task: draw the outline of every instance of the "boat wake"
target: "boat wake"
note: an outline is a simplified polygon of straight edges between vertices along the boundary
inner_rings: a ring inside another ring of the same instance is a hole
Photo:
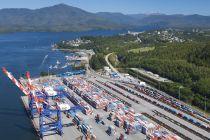
[[[45,55],[45,56],[40,66],[41,67],[42,67],[48,57],[48,55]]]

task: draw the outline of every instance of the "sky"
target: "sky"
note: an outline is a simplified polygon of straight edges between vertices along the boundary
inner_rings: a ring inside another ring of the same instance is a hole
[[[90,12],[120,12],[126,14],[148,13],[154,13],[175,14],[184,14],[186,15],[193,14],[210,15],[210,0],[0,0],[0,9],[5,8],[28,8],[33,9],[40,8],[48,6],[50,6],[62,3],[77,7]]]

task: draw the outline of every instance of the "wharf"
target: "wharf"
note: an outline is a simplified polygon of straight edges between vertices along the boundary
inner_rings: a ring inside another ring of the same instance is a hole
[[[71,139],[74,140],[78,138],[83,135],[80,131],[78,131],[76,126],[71,126],[71,121],[72,123],[71,119],[68,118],[64,115],[62,115],[62,120],[64,125],[63,130],[64,133],[62,137],[59,135],[54,133],[50,133],[44,136],[43,139],[44,140],[67,140]],[[33,119],[31,119],[31,121],[35,130],[36,130],[37,134],[39,134],[39,118],[35,116],[35,118]],[[28,116],[31,116],[29,115],[28,104],[28,97],[26,96],[22,96],[21,99],[25,108],[27,112]],[[42,140],[41,137],[40,140]]]
[[[115,140],[120,136],[120,133],[124,133],[125,135],[123,128],[115,127],[117,132],[116,135],[110,136],[106,133],[108,126],[113,125],[114,127],[114,122],[110,121],[105,118],[107,118],[109,113],[104,111],[100,109],[94,109],[94,111],[92,115],[85,115],[82,113],[78,113],[83,119],[84,117],[84,121],[92,127],[94,135],[96,135],[96,139],[103,140],[108,140],[106,139]],[[65,114],[62,114],[62,121],[64,126],[63,128],[63,132],[64,132],[62,137],[59,135],[55,133],[50,133],[44,136],[43,139],[44,140],[75,140],[81,136],[83,136],[83,135],[77,128],[77,126],[71,126],[72,121],[71,117],[70,119],[65,116]],[[127,140],[134,140],[145,139],[146,136],[144,134],[140,133],[132,135],[127,135],[125,136],[129,139]],[[35,116],[35,118],[31,120],[33,126],[36,131],[37,134],[39,134],[39,120],[37,116]],[[22,96],[21,99],[25,108],[27,112],[28,116],[30,116],[28,106],[28,97],[26,96]],[[94,117],[96,114],[100,114],[100,116],[104,118],[105,125],[99,124],[96,123]],[[78,96],[75,92],[74,94],[77,96]]]

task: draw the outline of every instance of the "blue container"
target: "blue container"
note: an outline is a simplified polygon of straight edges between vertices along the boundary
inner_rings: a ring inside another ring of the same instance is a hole
[[[193,123],[195,123],[194,119],[190,118],[189,117],[189,121]]]
[[[116,119],[115,124],[117,127],[120,127],[120,122],[121,121],[117,120]]]
[[[188,120],[190,119],[186,116],[183,116],[183,119]]]
[[[148,129],[144,126],[142,126],[142,133],[145,134],[146,134],[147,130]]]
[[[203,125],[199,122],[196,122],[194,123],[198,126],[199,126]]]
[[[124,129],[128,129],[129,125],[129,122],[128,121],[124,121]]]

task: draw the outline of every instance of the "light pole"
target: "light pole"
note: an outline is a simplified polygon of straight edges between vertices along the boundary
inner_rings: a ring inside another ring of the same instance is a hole
[[[158,85],[159,91],[160,89],[160,82],[159,80]]]
[[[48,69],[48,77],[49,75],[49,67]]]
[[[205,114],[207,109],[206,100],[206,94],[205,96],[205,109],[204,107]]]
[[[204,108],[205,114],[207,110],[207,101],[206,94],[205,92],[204,105],[205,105]],[[207,92],[210,93],[210,90]]]
[[[184,86],[179,86],[179,101],[180,99],[181,94],[180,91],[183,87]]]
[[[48,66],[48,77],[49,75],[49,70],[53,69],[52,68],[52,64],[49,68]]]
[[[206,102],[207,99],[206,98],[206,94],[205,92],[204,104],[205,105],[204,108],[205,114],[207,109]],[[210,90],[209,91],[210,93]]]

